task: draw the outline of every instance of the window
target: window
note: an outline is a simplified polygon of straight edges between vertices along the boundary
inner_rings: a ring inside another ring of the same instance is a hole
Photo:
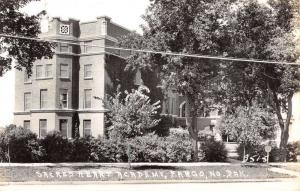
[[[88,65],[84,65],[84,78],[92,78],[92,64],[86,64]]]
[[[31,109],[31,93],[27,92],[28,93],[24,93],[24,111],[27,111]]]
[[[24,71],[24,83],[30,83],[31,81],[31,75],[30,77],[26,71]]]
[[[69,52],[69,46],[66,44],[60,44],[60,52]]]
[[[175,115],[176,113],[176,99],[175,98],[171,98],[171,110],[170,110],[172,115]]]
[[[83,120],[83,136],[86,137],[91,136],[91,120]]]
[[[45,77],[52,77],[52,64],[47,64],[45,70]]]
[[[222,140],[225,142],[230,142],[228,143],[233,142],[235,142],[233,143],[237,142],[237,138],[231,136],[231,135],[224,134],[220,135],[222,136]]]
[[[47,107],[47,90],[46,89],[42,89],[41,91],[40,89],[40,109],[43,109]]]
[[[42,78],[43,76],[43,66],[41,65],[37,65],[36,68],[36,78]]]
[[[92,90],[90,89],[85,89],[84,92],[84,108],[91,108],[91,104]]]
[[[69,73],[68,64],[60,64],[60,74],[61,78],[69,78]]]
[[[60,119],[59,122],[59,129],[61,133],[61,135],[67,137],[68,125],[68,120],[66,119]]]
[[[60,25],[60,31],[59,29],[60,34],[62,34],[66,35],[70,34],[70,26],[68,25]]]
[[[30,129],[30,120],[25,120],[23,124],[23,127],[27,129]]]
[[[47,133],[47,120],[45,119],[40,119],[39,122],[39,137],[45,137]]]
[[[68,108],[68,89],[61,89],[60,92],[60,107],[64,109],[67,108]]]
[[[91,45],[92,45],[92,41],[85,41],[84,44],[84,49],[86,53],[91,52],[92,52],[93,48]]]

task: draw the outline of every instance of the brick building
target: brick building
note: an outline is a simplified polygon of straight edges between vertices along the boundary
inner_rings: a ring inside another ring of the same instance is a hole
[[[55,50],[54,59],[37,61],[32,68],[33,74],[29,79],[25,71],[16,71],[15,90],[15,102],[14,123],[19,126],[28,127],[42,138],[48,132],[55,130],[60,132],[67,137],[72,137],[72,118],[74,113],[78,113],[80,121],[80,126],[79,128],[81,136],[91,135],[95,137],[104,134],[104,113],[107,111],[99,100],[93,99],[93,96],[103,97],[121,83],[123,87],[131,88],[142,83],[149,87],[149,83],[155,86],[159,81],[155,73],[134,73],[124,72],[126,54],[124,52],[114,51],[106,47],[112,46],[117,42],[117,38],[130,32],[129,30],[112,22],[110,17],[98,17],[96,21],[86,22],[80,22],[74,19],[70,19],[66,21],[59,18],[53,18],[49,23],[48,32],[42,34],[42,37],[53,40],[78,44],[78,45],[59,43]],[[154,88],[151,93],[155,101],[162,100],[162,113],[170,115],[176,120],[177,124],[181,125],[185,123],[185,102],[184,98],[174,91],[170,90],[166,99],[164,99],[159,88]],[[291,141],[299,140],[300,110],[299,111],[300,97],[300,92],[293,97],[294,106],[293,111],[293,116],[290,133]],[[204,116],[198,116],[198,130],[201,130],[211,125],[219,122],[220,116],[218,111],[213,111]],[[299,37],[299,14],[295,13],[295,32]]]
[[[109,17],[103,16],[92,22],[80,22],[74,19],[62,20],[59,18],[54,18],[49,21],[48,32],[43,33],[41,37],[48,39],[71,43],[58,43],[55,49],[55,54],[52,59],[46,59],[35,62],[32,68],[32,74],[29,78],[25,71],[16,71],[15,84],[15,102],[14,123],[19,126],[23,126],[29,128],[40,137],[46,136],[46,133],[54,130],[59,131],[66,137],[72,137],[72,118],[74,113],[78,113],[80,121],[79,131],[81,136],[91,135],[95,137],[99,135],[103,135],[104,129],[104,115],[105,109],[100,101],[93,98],[95,96],[102,97],[118,83],[132,85],[135,75],[123,72],[125,64],[119,52],[110,50],[105,47],[115,45],[117,38],[130,32],[129,30],[117,24],[113,23]],[[97,45],[95,46],[85,46],[87,45]]]

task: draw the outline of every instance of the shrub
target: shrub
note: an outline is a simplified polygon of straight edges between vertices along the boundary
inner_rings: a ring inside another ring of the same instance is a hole
[[[37,136],[37,135],[33,133],[28,129],[21,127],[16,127],[15,125],[11,125],[7,127],[6,128],[4,132],[0,134],[0,153],[1,161],[6,162],[8,162],[9,156],[11,162],[35,162],[39,161],[42,156],[42,149],[38,143]],[[9,154],[8,151],[8,147],[9,149]]]
[[[168,115],[161,115],[160,117],[160,121],[157,126],[154,127],[153,130],[158,136],[168,136],[170,133],[170,128],[172,128],[174,126],[172,116]]]
[[[129,155],[131,161],[136,162],[166,162],[167,158],[167,154],[166,152],[164,138],[158,136],[152,133],[147,135],[134,138],[134,139],[129,140],[129,142],[128,142],[130,146]]]
[[[276,119],[271,111],[267,109],[262,107],[259,105],[254,103],[252,107],[237,107],[234,113],[228,114],[223,117],[222,122],[219,128],[222,134],[228,135],[233,138],[237,140],[238,143],[255,146],[260,144],[264,141],[268,139],[274,138],[276,129]]]
[[[73,140],[71,140],[71,144],[70,142],[72,148],[70,161],[73,162],[86,162],[90,161],[90,143],[91,139],[89,138],[77,138]]]
[[[106,139],[95,139],[91,140],[91,152],[90,159],[95,162],[128,162],[128,152],[130,161],[135,162],[187,162],[191,161],[192,146],[187,130],[180,131],[179,128],[176,132],[172,130],[169,137],[160,137],[154,133],[150,133],[146,135],[142,136],[138,136],[134,138],[130,139],[126,139],[122,141]]]
[[[227,159],[227,151],[223,142],[216,141],[212,138],[210,139],[208,139],[201,144],[201,149],[204,155],[203,161],[212,162],[225,162]]]
[[[160,106],[159,101],[153,104],[149,103],[151,102],[150,98],[145,93],[149,93],[149,89],[144,86],[140,86],[137,90],[133,90],[130,93],[125,91],[126,98],[122,99],[122,94],[119,90],[115,96],[108,96],[106,100],[104,100],[104,105],[111,111],[107,113],[107,118],[111,124],[108,128],[109,132],[109,136],[113,139],[118,139],[122,140],[128,138],[132,138],[143,135],[150,129],[158,125],[159,121],[155,117]]]
[[[176,129],[171,129],[170,132],[170,136],[166,137],[165,141],[166,143],[166,149],[168,162],[188,162],[192,161],[192,153],[193,151],[191,139],[189,135],[188,131],[180,128]],[[201,153],[201,151],[198,152]]]
[[[126,148],[126,144],[117,140],[113,140],[101,138],[97,138],[99,139],[92,139],[91,141],[90,160],[96,162],[126,162],[127,160]]]
[[[286,162],[296,162],[297,160],[297,144],[295,143],[290,143],[288,144],[287,145],[287,149],[285,150],[281,149],[277,147],[273,148],[270,153],[270,162],[285,162],[280,159],[286,158]],[[281,157],[284,155],[286,155],[286,157]]]
[[[287,162],[293,162],[297,161],[296,152],[296,144],[287,144],[287,151],[285,151],[279,148],[275,145],[271,145],[272,147],[272,149],[269,155],[269,162],[285,162],[280,160],[283,158],[282,155],[286,155],[286,158]],[[249,156],[249,157],[254,156],[255,157],[251,160],[255,160],[252,162],[265,162],[262,158],[267,156],[267,153],[265,151],[265,145],[249,145],[245,147],[246,154],[250,155]],[[238,158],[239,160],[243,160],[244,146],[241,144],[240,144],[237,149],[238,155],[239,156]],[[248,163],[250,160],[249,158]]]
[[[43,146],[44,150],[44,156],[43,161],[46,162],[67,162],[71,160],[72,149],[72,145],[71,142],[69,142],[67,138],[62,136],[60,133],[61,132],[54,131],[48,133],[45,138],[41,139],[41,145]]]

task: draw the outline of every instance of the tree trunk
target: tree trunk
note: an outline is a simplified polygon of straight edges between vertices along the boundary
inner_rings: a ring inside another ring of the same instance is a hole
[[[193,148],[194,150],[193,161],[196,162],[198,161],[198,136],[196,128],[197,122],[197,116],[195,111],[193,107],[192,106],[194,102],[191,96],[187,95],[186,98],[186,124],[190,135],[193,141]]]
[[[292,114],[292,101],[293,93],[289,94],[288,99],[288,108],[286,120],[284,125],[284,122],[280,108],[281,108],[280,105],[278,98],[278,97],[275,90],[271,90],[270,87],[269,83],[268,82],[268,87],[272,92],[272,96],[274,104],[273,107],[275,109],[281,131],[280,142],[280,148],[283,152],[280,157],[281,159],[279,160],[284,161],[286,161],[286,147],[288,142],[289,134],[289,126]]]
[[[293,94],[290,94],[288,97],[288,108],[286,120],[285,125],[282,131],[281,130],[280,144],[280,148],[283,150],[284,154],[281,160],[284,160],[282,161],[286,162],[287,152],[287,145],[289,137],[289,128],[290,122],[292,115],[292,100]]]

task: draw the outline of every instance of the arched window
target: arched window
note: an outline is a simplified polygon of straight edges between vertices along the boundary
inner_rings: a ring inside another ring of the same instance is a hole
[[[185,117],[186,107],[186,102],[185,101],[181,103],[179,107],[180,111],[180,117]]]

